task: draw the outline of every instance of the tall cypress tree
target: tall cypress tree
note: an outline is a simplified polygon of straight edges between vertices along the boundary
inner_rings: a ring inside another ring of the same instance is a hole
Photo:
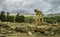
[[[1,21],[5,21],[6,20],[5,13],[4,11],[1,11],[1,16],[0,14],[1,19],[0,17]]]
[[[15,21],[18,22],[19,22],[19,12],[16,16]]]
[[[7,16],[6,20],[8,23],[9,19],[9,13],[7,11]]]

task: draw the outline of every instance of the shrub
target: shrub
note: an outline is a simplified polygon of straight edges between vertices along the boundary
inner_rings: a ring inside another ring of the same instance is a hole
[[[14,16],[9,16],[9,22],[14,22]]]
[[[25,22],[25,17],[22,15],[19,16],[19,12],[16,16],[15,21],[18,22]]]

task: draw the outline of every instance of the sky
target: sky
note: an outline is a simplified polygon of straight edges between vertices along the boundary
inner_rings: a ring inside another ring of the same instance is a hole
[[[23,12],[24,13],[25,12],[30,13],[34,13],[34,9],[37,9],[41,11],[45,14],[46,14],[50,13],[48,14],[53,13],[60,13],[60,0],[0,0],[0,11],[13,12]]]

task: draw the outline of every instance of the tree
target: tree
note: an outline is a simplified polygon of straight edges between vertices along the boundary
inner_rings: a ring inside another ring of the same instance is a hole
[[[19,12],[16,16],[15,21],[18,22],[25,22],[25,17],[23,15],[19,16]]]
[[[10,17],[8,12],[7,13],[6,20],[7,22],[11,19],[8,18]]]
[[[16,16],[15,21],[18,22],[19,22],[19,12]]]
[[[9,22],[14,22],[14,16],[9,16]]]
[[[1,21],[5,21],[6,20],[5,13],[4,11],[1,11],[1,13],[0,17]]]
[[[25,22],[25,18],[22,14],[20,17],[19,15],[19,22]]]

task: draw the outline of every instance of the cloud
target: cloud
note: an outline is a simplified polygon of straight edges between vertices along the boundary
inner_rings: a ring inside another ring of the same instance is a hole
[[[13,12],[11,11],[16,11],[21,12],[19,11],[23,12],[34,13],[34,9],[38,9],[42,11],[44,14],[45,12],[45,14],[50,12],[51,13],[55,13],[60,12],[60,0],[0,0],[0,6],[3,8],[0,8],[1,9],[5,10],[6,11]]]
[[[0,0],[0,11],[4,10],[5,8],[5,0]]]
[[[50,11],[55,12],[60,12],[58,11],[60,8],[59,9],[60,5],[60,0],[54,0],[49,3],[52,5],[52,6],[50,10]]]
[[[2,10],[3,6],[3,1],[5,0],[0,0],[0,10]]]

